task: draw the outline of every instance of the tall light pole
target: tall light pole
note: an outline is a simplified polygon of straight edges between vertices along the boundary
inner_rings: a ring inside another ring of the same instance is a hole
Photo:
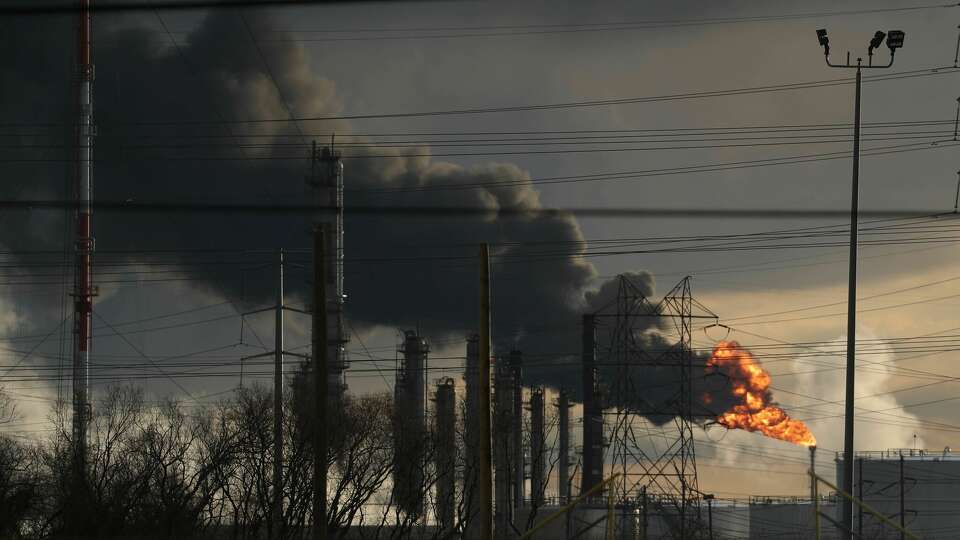
[[[894,61],[895,51],[903,45],[904,32],[897,30],[887,32],[877,31],[870,41],[868,49],[868,65],[862,65],[862,58],[858,57],[855,65],[851,63],[849,51],[845,64],[835,64],[830,62],[830,48],[826,30],[821,29],[817,31],[818,42],[823,47],[826,64],[833,68],[856,69],[855,88],[853,158],[851,209],[848,298],[847,317],[847,344],[843,475],[841,487],[847,493],[853,493],[854,415],[856,313],[857,259],[860,139],[861,81],[861,73],[863,69],[882,69],[891,67]],[[853,503],[849,500],[844,500],[842,514],[843,538],[852,539]],[[872,61],[873,51],[881,46],[885,37],[890,53],[889,62],[885,65],[873,66]]]

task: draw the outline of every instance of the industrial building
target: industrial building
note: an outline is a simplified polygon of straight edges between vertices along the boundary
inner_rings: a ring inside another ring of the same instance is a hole
[[[940,450],[902,449],[857,452],[854,457],[854,495],[860,498],[868,505],[920,537],[926,539],[957,538],[960,526],[960,454],[947,448]],[[900,538],[900,534],[870,514],[854,509],[854,531],[866,538],[887,539]],[[836,461],[838,476],[843,466],[843,458],[838,455]]]
[[[714,508],[714,522],[719,538],[760,540],[769,539],[802,540],[816,537],[815,529],[814,508],[810,498],[788,497],[751,497],[746,505],[739,505],[740,510],[746,509],[746,513],[731,512],[737,505],[725,507],[719,506]],[[821,512],[828,515],[839,515],[841,507],[834,497],[825,497],[820,500],[819,508]],[[820,539],[831,540],[840,538],[839,531],[830,523],[821,518],[820,527]]]

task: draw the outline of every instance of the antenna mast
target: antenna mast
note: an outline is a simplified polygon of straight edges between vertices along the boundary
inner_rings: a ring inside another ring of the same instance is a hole
[[[94,240],[92,234],[92,149],[95,130],[93,123],[92,104],[92,85],[94,77],[91,46],[92,25],[91,0],[79,0],[79,9],[77,53],[77,117],[75,155],[75,198],[77,204],[75,230],[74,312],[73,331],[73,418],[72,431],[74,451],[74,473],[82,480],[87,463],[88,425],[90,417],[89,386],[89,370],[92,312],[92,300],[96,293],[92,278],[92,253],[94,249]]]

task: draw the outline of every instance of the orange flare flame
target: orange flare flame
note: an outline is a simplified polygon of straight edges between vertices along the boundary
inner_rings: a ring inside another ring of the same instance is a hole
[[[771,381],[770,376],[763,368],[759,366],[751,354],[734,341],[720,341],[716,346],[711,357],[707,363],[707,367],[722,371],[729,377],[733,395],[741,401],[718,416],[717,422],[729,429],[742,429],[753,432],[758,431],[766,436],[804,446],[816,446],[816,439],[805,424],[801,421],[791,419],[783,409],[771,404],[771,395],[769,389]]]

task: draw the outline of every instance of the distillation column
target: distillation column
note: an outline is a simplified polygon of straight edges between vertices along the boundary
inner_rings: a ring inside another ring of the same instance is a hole
[[[512,467],[511,477],[513,505],[516,510],[522,508],[524,503],[524,472],[523,431],[523,398],[522,375],[522,352],[513,349],[510,354],[510,364],[512,384],[511,388],[512,392],[510,449],[511,455],[510,459]]]
[[[465,539],[479,538],[479,527],[475,522],[479,515],[479,492],[478,485],[479,449],[479,419],[482,412],[478,410],[479,386],[479,336],[475,334],[468,337],[466,346],[465,387],[466,392],[464,418],[465,439],[465,463],[463,484],[465,515]]]
[[[582,341],[582,372],[583,394],[583,467],[580,493],[584,494],[603,480],[603,427],[602,406],[597,381],[596,358],[596,322],[594,314],[583,314]],[[598,498],[602,496],[602,491],[593,496]]]
[[[345,297],[343,273],[344,264],[343,223],[344,214],[343,193],[344,170],[340,152],[331,145],[318,150],[315,141],[312,148],[311,175],[307,183],[315,190],[316,204],[321,208],[316,224],[324,224],[326,233],[325,246],[328,257],[326,272],[327,280],[326,295],[328,350],[328,383],[329,409],[335,416],[342,408],[342,402],[346,389],[345,372],[347,368],[345,346],[349,339],[344,328],[344,303]]]
[[[558,464],[558,487],[560,504],[564,504],[568,502],[570,498],[569,457],[569,410],[571,406],[568,393],[565,389],[561,389],[559,393],[557,404],[558,410],[558,435],[559,439],[558,444],[559,453]]]
[[[531,389],[530,402],[531,425],[530,432],[530,490],[531,506],[540,507],[544,505],[545,477],[545,464],[546,460],[545,451],[546,447],[544,390],[541,386]]]
[[[429,347],[426,341],[415,331],[406,331],[404,342],[400,349],[403,361],[398,371],[395,387],[395,440],[396,464],[394,476],[394,491],[398,506],[409,515],[421,516],[423,509],[423,498],[426,494],[424,483],[424,446],[426,434],[425,412],[426,394],[426,364]]]
[[[496,362],[494,380],[493,418],[492,429],[492,448],[494,472],[494,498],[495,502],[494,525],[494,538],[507,538],[510,534],[511,506],[510,501],[511,497],[510,478],[512,474],[510,462],[512,432],[511,428],[512,416],[512,371],[507,363],[501,356]]]
[[[446,533],[452,532],[455,526],[456,446],[456,431],[455,392],[454,379],[446,378],[438,382],[435,395],[436,411],[435,421],[437,484],[437,504],[436,515],[440,530]]]

